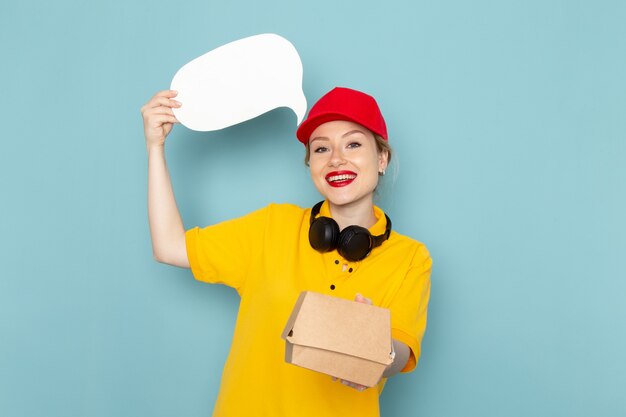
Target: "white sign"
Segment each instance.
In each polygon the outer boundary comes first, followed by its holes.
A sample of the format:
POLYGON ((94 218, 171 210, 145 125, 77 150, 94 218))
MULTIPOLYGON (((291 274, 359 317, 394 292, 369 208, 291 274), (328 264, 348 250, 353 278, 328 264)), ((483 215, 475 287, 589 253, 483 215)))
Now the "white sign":
POLYGON ((235 41, 217 48, 191 61, 178 70, 171 83, 171 89, 179 92, 176 99, 182 103, 182 107, 173 109, 175 116, 184 126, 197 131, 209 131, 222 129, 251 119, 276 108, 283 107, 290 107, 296 115, 298 125, 302 120, 306 112, 307 104, 302 88, 303 67, 299 56, 294 46, 287 40, 275 34, 261 34, 235 41))

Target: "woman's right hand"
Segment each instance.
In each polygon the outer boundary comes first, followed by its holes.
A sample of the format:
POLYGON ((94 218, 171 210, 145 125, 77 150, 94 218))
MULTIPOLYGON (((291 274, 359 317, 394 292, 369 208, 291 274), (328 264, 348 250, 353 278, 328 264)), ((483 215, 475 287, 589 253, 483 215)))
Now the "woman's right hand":
POLYGON ((141 109, 144 124, 144 131, 146 142, 146 146, 148 149, 154 146, 163 146, 166 138, 172 128, 174 123, 180 123, 174 115, 172 108, 177 108, 181 106, 181 103, 173 99, 178 93, 172 90, 166 90, 156 93, 141 109))

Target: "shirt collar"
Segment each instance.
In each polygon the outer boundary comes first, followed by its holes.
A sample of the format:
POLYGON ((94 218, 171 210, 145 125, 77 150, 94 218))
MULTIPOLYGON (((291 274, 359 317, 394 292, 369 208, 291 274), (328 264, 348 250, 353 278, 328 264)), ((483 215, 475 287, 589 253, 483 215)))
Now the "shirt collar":
MULTIPOLYGON (((373 206, 375 216, 377 220, 373 226, 368 229, 373 236, 376 236, 384 234, 386 229, 386 221, 385 214, 378 206, 373 206)), ((320 209, 320 215, 326 217, 332 217, 330 211, 329 202, 325 200, 320 209)))

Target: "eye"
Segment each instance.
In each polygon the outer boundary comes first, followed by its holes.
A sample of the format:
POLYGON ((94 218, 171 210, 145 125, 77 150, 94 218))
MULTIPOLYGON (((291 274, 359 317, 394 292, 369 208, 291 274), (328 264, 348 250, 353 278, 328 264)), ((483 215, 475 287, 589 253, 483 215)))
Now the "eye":
POLYGON ((313 152, 316 153, 322 153, 327 151, 329 149, 323 146, 318 146, 320 147, 316 147, 313 152))
POLYGON ((361 143, 359 142, 350 142, 347 147, 350 148, 356 148, 361 147, 361 143))

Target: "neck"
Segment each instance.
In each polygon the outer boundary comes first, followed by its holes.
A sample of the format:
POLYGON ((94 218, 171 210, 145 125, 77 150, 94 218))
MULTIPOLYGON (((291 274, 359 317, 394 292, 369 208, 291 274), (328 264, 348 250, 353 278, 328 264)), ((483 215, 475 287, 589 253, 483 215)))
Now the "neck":
POLYGON ((336 221, 339 226, 340 230, 352 225, 357 225, 368 229, 378 222, 374 214, 373 201, 369 199, 360 202, 355 202, 344 205, 336 205, 329 201, 329 207, 332 218, 336 221))

